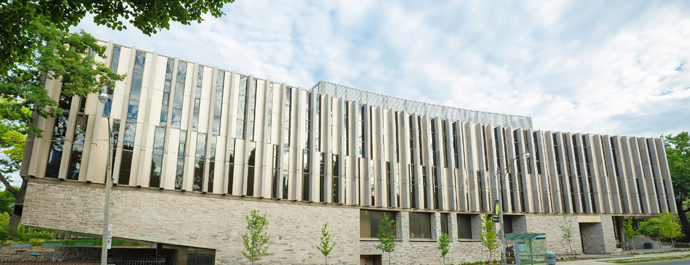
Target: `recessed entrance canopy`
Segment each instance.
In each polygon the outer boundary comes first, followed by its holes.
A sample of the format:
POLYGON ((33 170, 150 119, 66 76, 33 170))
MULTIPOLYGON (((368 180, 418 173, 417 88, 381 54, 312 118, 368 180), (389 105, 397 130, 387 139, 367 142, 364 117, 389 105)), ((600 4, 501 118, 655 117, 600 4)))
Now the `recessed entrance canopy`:
POLYGON ((538 237, 545 237, 545 233, 510 233, 505 235, 505 239, 508 240, 515 240, 526 241, 537 238, 538 237))

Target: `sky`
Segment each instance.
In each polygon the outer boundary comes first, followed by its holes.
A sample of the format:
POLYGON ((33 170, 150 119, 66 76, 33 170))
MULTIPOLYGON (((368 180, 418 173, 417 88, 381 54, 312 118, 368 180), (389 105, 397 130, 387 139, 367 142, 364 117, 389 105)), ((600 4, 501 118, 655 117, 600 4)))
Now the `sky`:
POLYGON ((532 116, 534 129, 569 132, 656 137, 690 130, 690 1, 356 1, 302 1, 238 0, 223 9, 226 15, 219 18, 207 16, 201 24, 183 25, 174 22, 170 28, 148 37, 130 25, 127 30, 118 31, 95 25, 89 15, 71 31, 85 30, 101 40, 112 40, 116 43, 204 64, 310 89, 319 79, 386 95, 473 110, 532 116))

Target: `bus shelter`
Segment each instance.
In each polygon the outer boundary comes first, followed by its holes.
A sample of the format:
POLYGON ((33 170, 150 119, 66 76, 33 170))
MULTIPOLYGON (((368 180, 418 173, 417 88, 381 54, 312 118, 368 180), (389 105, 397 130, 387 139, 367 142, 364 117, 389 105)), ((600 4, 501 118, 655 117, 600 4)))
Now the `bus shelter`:
POLYGON ((534 262, 542 262, 545 260, 546 242, 545 233, 510 233, 505 235, 506 249, 506 258, 507 264, 534 264, 534 262))

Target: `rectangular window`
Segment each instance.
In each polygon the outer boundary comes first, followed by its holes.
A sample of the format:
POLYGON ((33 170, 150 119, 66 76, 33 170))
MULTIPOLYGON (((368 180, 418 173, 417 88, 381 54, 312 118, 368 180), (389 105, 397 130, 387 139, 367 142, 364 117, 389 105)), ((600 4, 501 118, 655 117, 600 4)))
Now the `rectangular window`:
MULTIPOLYGON (((110 68, 112 72, 117 73, 119 64, 119 60, 121 48, 120 46, 114 46, 113 49, 111 57, 111 63, 110 68)), ((112 106, 112 102, 110 101, 106 101, 104 109, 103 116, 108 117, 110 116, 112 106)), ((109 98, 112 99, 113 92, 114 86, 114 80, 110 80, 110 83, 107 88, 107 93, 109 98)))
POLYGON ((314 126, 315 124, 314 133, 314 139, 315 139, 314 143, 314 147, 316 151, 321 151, 320 146, 321 124, 321 95, 315 94, 314 95, 316 103, 315 105, 314 126))
POLYGON ((187 131, 184 130, 180 131, 180 135, 178 149, 177 161, 176 172, 175 185, 175 189, 178 190, 182 189, 183 178, 184 174, 184 156, 186 145, 185 147, 186 139, 186 132, 187 131))
POLYGON ((197 140, 195 160, 195 168, 193 182, 193 191, 202 191, 203 180, 204 172, 205 159, 206 141, 206 134, 199 133, 197 136, 197 140))
POLYGON ((285 91, 284 108, 284 131, 283 135, 284 139, 283 140, 285 147, 288 147, 290 145, 290 141, 291 115, 291 87, 286 87, 285 91))
POLYGON ((320 197, 320 202, 326 202, 326 190, 329 188, 324 184, 326 184, 325 171, 325 162, 324 153, 319 152, 319 182, 321 186, 320 185, 319 191, 320 197))
POLYGON ((431 232, 431 213, 427 213, 409 212, 409 230, 411 239, 432 239, 431 232))
POLYGON ((246 76, 241 76, 240 78, 239 91, 238 100, 236 132, 236 138, 244 138, 245 118, 246 109, 247 101, 246 103, 248 84, 246 76))
POLYGON ((457 127, 455 123, 452 127, 453 134, 452 145, 453 150, 454 154, 455 168, 459 168, 460 163, 459 162, 459 153, 457 145, 458 143, 458 130, 459 124, 457 127))
POLYGON ((247 185, 247 196, 254 196, 255 169, 256 167, 256 143, 254 142, 249 142, 248 151, 248 156, 247 185))
POLYGON ((272 175, 272 194, 271 198, 276 199, 278 199, 278 192, 280 187, 279 184, 280 177, 279 160, 279 155, 280 149, 279 145, 271 145, 272 147, 272 171, 271 169, 272 175))
POLYGON ((248 93, 249 104, 247 105, 248 113, 248 120, 246 128, 247 128, 247 135, 246 137, 252 141, 255 141, 254 133, 255 129, 255 124, 256 104, 256 92, 258 88, 258 83, 255 79, 251 84, 248 84, 248 93))
MULTIPOLYGON (((113 170, 114 172, 115 158, 115 154, 119 137, 120 121, 119 119, 114 119, 113 122, 113 126, 111 130, 112 138, 111 146, 112 150, 111 163, 111 175, 113 170)), ((112 179, 112 174, 111 177, 112 179)))
POLYGON ((265 132, 266 138, 265 140, 268 141, 272 142, 270 139, 272 123, 272 118, 273 100, 273 96, 274 84, 272 83, 268 86, 267 97, 268 101, 267 106, 267 120, 265 132))
POLYGON ((302 184, 303 184, 302 191, 303 192, 302 196, 302 200, 307 201, 311 201, 310 190, 309 191, 310 183, 310 155, 309 151, 305 149, 303 152, 303 170, 302 175, 303 179, 302 184))
POLYGON ((438 173, 440 165, 438 159, 439 155, 439 144, 436 139, 437 131, 436 127, 437 119, 433 119, 431 123, 431 146, 432 154, 431 152, 432 160, 431 170, 433 181, 433 188, 434 194, 433 198, 434 202, 435 209, 442 209, 441 200, 442 202, 441 180, 438 173))
POLYGON ((472 239, 472 217, 475 215, 462 214, 458 214, 457 216, 458 238, 461 239, 472 239))
MULTIPOLYGON (((360 238, 377 238, 378 230, 379 232, 378 226, 381 225, 384 218, 384 216, 388 216, 388 219, 397 222, 396 219, 397 212, 376 211, 368 210, 360 210, 360 238)), ((397 236, 397 230, 401 226, 398 224, 396 231, 397 236)))
POLYGON ((167 117, 169 109, 170 93, 172 82, 172 76, 174 64, 174 59, 170 58, 167 61, 165 78, 164 85, 164 90, 163 94, 161 112, 159 125, 164 127, 167 123, 167 117))
POLYGON ((196 85, 194 98, 193 101, 193 111, 192 129, 196 131, 198 129, 198 125, 200 106, 201 96, 202 92, 203 78, 204 67, 203 66, 199 66, 198 68, 196 85))
POLYGON ((187 63, 179 60, 178 64, 175 84, 175 88, 173 102, 173 110, 171 120, 171 127, 179 129, 181 125, 182 114, 182 110, 183 106, 185 85, 187 69, 187 63))
POLYGON ((136 123, 128 120, 125 124, 125 134, 123 140, 123 146, 120 170, 117 184, 124 185, 128 185, 130 179, 131 169, 131 165, 133 153, 134 143, 136 131, 136 123))
POLYGON ((212 130, 212 134, 218 135, 220 131, 221 120, 223 100, 223 94, 224 80, 225 72, 221 71, 218 71, 217 76, 215 92, 214 107, 214 112, 212 130))
MULTIPOLYGON (((68 168, 67 179, 77 180, 80 172, 85 139, 88 119, 86 115, 78 113, 75 126, 73 142, 72 149, 69 166, 68 168)), ((81 99, 82 103, 86 101, 86 99, 81 99)))
POLYGON ((138 116, 139 103, 142 85, 144 65, 145 65, 146 53, 138 51, 136 55, 132 78, 130 93, 129 104, 127 115, 127 121, 136 121, 138 116))
POLYGON ((160 187, 160 181, 162 168, 163 156, 165 137, 165 127, 156 127, 155 131, 152 156, 152 161, 150 173, 150 178, 149 187, 160 187))
POLYGON ((214 189, 213 190, 214 184, 215 162, 216 152, 216 148, 217 136, 213 135, 211 137, 210 135, 210 140, 209 167, 209 171, 207 187, 207 192, 212 193, 214 189))
POLYGON ((58 178, 62 153, 64 146, 64 139, 68 124, 68 119, 69 113, 65 111, 59 116, 55 118, 55 123, 53 131, 53 135, 52 140, 50 145, 48 161, 46 168, 45 177, 48 178, 58 178))
POLYGON ((340 155, 334 154, 332 156, 332 173, 333 177, 332 196, 332 202, 335 203, 340 203, 340 196, 339 196, 342 185, 341 186, 342 176, 340 170, 338 170, 340 162, 340 155))
POLYGON ((440 214, 441 232, 449 235, 450 234, 449 219, 450 217, 448 213, 442 213, 440 214))
POLYGON ((305 120, 305 135, 306 137, 304 149, 310 149, 310 136, 312 131, 311 120, 312 120, 311 113, 312 106, 311 101, 311 93, 307 91, 306 95, 306 99, 305 120))
POLYGON ((233 192, 234 176, 234 169, 235 147, 235 143, 236 143, 235 139, 228 138, 229 143, 228 152, 227 151, 228 163, 228 194, 232 194, 233 192))
POLYGON ((350 114, 349 110, 350 106, 351 103, 349 101, 345 101, 344 112, 344 122, 343 127, 344 125, 344 130, 340 130, 344 132, 345 147, 344 145, 346 157, 350 155, 350 148, 349 144, 350 140, 349 138, 350 132, 349 127, 349 118, 350 114))
POLYGON ((282 171, 283 169, 282 176, 283 180, 282 178, 283 199, 288 199, 288 192, 289 192, 288 188, 288 184, 289 170, 288 172, 289 166, 289 147, 284 147, 283 150, 283 156, 282 160, 283 162, 283 166, 282 171))

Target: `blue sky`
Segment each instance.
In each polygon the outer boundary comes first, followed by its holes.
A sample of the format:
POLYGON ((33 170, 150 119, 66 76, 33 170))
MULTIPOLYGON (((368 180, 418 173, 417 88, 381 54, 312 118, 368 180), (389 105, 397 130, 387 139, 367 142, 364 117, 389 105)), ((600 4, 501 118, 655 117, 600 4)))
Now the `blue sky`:
POLYGON ((207 17, 205 22, 188 26, 175 24, 170 29, 149 37, 132 27, 124 31, 115 31, 93 24, 90 16, 72 30, 82 29, 101 39, 202 63, 310 89, 320 79, 384 94, 469 109, 532 116, 535 129, 588 133, 653 136, 690 130, 690 76, 686 62, 690 61, 690 1, 352 1, 296 1, 240 0, 224 8, 226 15, 220 18, 207 17))

